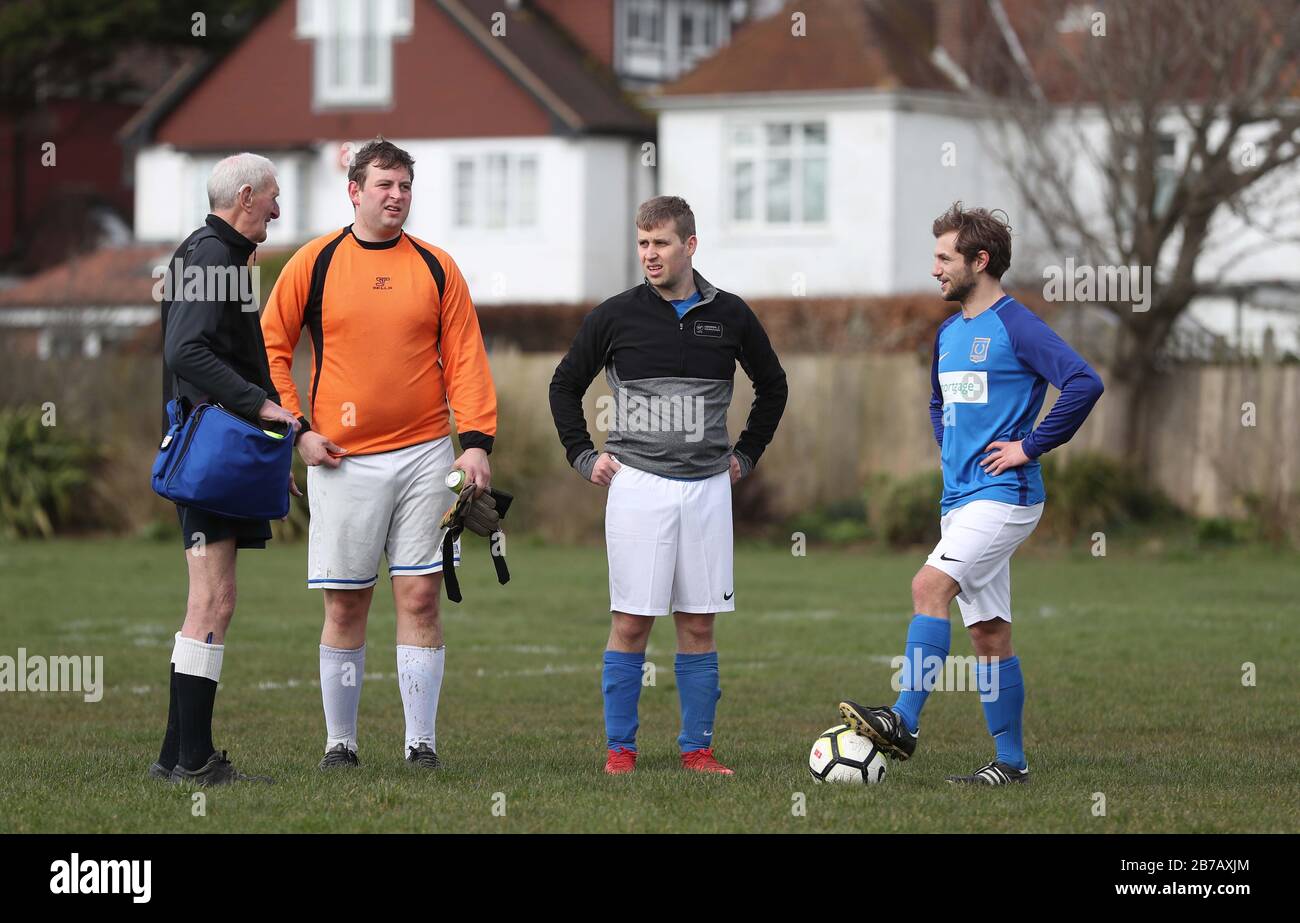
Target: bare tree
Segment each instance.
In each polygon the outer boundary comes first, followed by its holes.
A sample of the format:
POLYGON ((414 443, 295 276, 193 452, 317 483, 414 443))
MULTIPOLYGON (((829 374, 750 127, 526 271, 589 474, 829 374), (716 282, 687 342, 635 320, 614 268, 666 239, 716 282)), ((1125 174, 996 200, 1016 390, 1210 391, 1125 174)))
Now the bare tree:
POLYGON ((1121 386, 1111 398, 1125 401, 1125 443, 1139 463, 1147 458, 1145 409, 1161 351, 1179 319, 1196 297, 1213 293, 1223 280, 1206 266, 1233 267, 1233 246, 1260 247, 1260 234, 1275 243, 1295 242, 1300 190, 1300 3, 1292 0, 1096 0, 1092 3, 980 0, 978 36, 972 32, 959 81, 994 113, 1011 176, 1037 228, 1058 258, 1073 257, 1082 265, 1150 267, 1153 285, 1146 311, 1110 295, 1095 300, 1113 313, 1122 330, 1110 380, 1121 386))

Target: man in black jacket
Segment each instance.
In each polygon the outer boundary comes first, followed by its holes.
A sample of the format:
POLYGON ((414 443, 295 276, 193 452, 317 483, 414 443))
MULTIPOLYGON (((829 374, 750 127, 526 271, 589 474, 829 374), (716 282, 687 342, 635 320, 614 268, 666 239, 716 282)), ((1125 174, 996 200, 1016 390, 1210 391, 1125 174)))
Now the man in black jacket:
POLYGON ((609 774, 631 772, 636 758, 637 705, 648 638, 655 616, 673 615, 677 632, 676 676, 683 720, 679 741, 684 769, 732 775, 713 755, 713 723, 721 686, 713 628, 717 612, 733 611, 731 485, 752 470, 774 435, 787 399, 786 376, 760 322, 741 298, 714 287, 691 267, 697 244, 694 216, 688 204, 678 197, 660 196, 643 203, 635 219, 644 283, 602 303, 588 315, 551 381, 551 410, 570 464, 586 479, 607 488, 606 532, 612 619, 603 675, 609 774), (726 426, 737 362, 754 383, 755 399, 744 431, 731 447, 726 426), (597 427, 608 431, 603 451, 597 452, 588 433, 581 398, 602 367, 613 395, 598 414, 597 427))
MULTIPOLYGON (((269 222, 279 217, 274 166, 265 157, 244 153, 219 161, 208 181, 209 213, 204 225, 184 240, 167 267, 161 294, 164 348, 163 405, 177 395, 192 408, 202 402, 218 403, 245 418, 299 430, 296 418, 281 406, 271 379, 258 316, 253 273, 249 265, 256 246, 266 239, 269 222)), ((223 659, 225 634, 236 603, 236 548, 264 548, 271 535, 269 522, 226 518, 178 504, 189 577, 188 605, 182 630, 176 634, 172 658, 167 729, 158 760, 149 768, 150 777, 207 786, 257 778, 238 772, 212 742, 212 712, 223 659)), ((299 493, 291 478, 287 489, 299 493)))

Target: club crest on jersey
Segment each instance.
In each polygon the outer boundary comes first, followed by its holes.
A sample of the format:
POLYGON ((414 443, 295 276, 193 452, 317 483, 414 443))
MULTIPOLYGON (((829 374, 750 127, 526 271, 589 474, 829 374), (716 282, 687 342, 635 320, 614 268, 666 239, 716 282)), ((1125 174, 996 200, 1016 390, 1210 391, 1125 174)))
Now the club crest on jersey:
POLYGON ((392 277, 382 276, 377 276, 374 283, 373 289, 378 290, 391 290, 392 288, 390 282, 392 277))
POLYGON ((985 361, 987 358, 991 340, 989 337, 978 337, 973 339, 971 350, 969 357, 969 361, 977 363, 985 361))

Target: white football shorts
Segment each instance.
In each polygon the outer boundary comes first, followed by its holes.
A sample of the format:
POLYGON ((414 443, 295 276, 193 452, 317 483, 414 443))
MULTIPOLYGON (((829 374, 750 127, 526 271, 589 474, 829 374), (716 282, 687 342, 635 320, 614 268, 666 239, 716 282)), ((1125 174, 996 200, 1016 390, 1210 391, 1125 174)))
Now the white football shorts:
POLYGON ((606 531, 611 611, 647 616, 663 616, 674 612, 711 613, 734 611, 732 501, 730 476, 728 471, 700 480, 676 480, 655 475, 624 464, 615 474, 607 493, 606 531))
POLYGON ((958 600, 964 624, 968 627, 978 622, 1000 618, 1011 622, 1010 559, 1017 548, 1032 533, 1042 516, 1043 502, 1027 507, 997 501, 975 500, 950 511, 941 518, 941 539, 925 563, 946 573, 960 585, 958 600))
MULTIPOLYGON (((444 483, 454 461, 450 436, 388 452, 343 457, 338 467, 316 466, 308 467, 308 494, 310 510, 308 584, 312 588, 339 589, 363 589, 376 584, 381 554, 386 554, 390 576, 434 574, 443 571, 441 519, 457 497, 444 483)), ((460 563, 460 545, 457 539, 454 564, 460 563)))

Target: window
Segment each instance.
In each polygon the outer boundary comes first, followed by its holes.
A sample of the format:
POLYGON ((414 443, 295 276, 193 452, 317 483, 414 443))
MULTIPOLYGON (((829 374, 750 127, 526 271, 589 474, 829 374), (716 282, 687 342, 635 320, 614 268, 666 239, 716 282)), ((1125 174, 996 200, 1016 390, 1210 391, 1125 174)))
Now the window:
POLYGON ((203 224, 211 210, 207 190, 207 182, 219 159, 215 157, 204 157, 194 156, 189 159, 187 166, 189 173, 187 184, 190 193, 185 205, 186 211, 182 224, 188 229, 196 228, 203 224))
MULTIPOLYGON (((1168 209, 1179 180, 1181 165, 1178 135, 1169 131, 1160 131, 1153 139, 1154 144, 1153 159, 1151 166, 1153 189, 1152 207, 1157 216, 1162 214, 1168 209)), ((1137 206, 1136 195, 1139 184, 1137 173, 1140 161, 1136 139, 1122 139, 1123 147, 1119 148, 1116 156, 1122 168, 1120 184, 1117 189, 1126 204, 1121 213, 1121 221, 1127 227, 1128 223, 1127 214, 1137 206)))
POLYGON ((474 162, 470 160, 460 160, 455 163, 454 172, 454 199, 455 205, 454 222, 457 227, 470 227, 473 221, 474 177, 474 162))
POLYGON ((710 55, 729 40, 731 23, 730 6, 725 0, 616 0, 616 69, 620 76, 635 81, 657 81, 674 79, 692 68, 699 60, 710 55))
POLYGON ((519 158, 517 167, 518 173, 518 181, 516 191, 518 211, 522 218, 521 223, 529 227, 536 223, 537 207, 537 162, 535 158, 529 157, 519 158))
POLYGON ((657 45, 663 42, 664 22, 663 0, 629 0, 627 7, 627 36, 630 42, 657 45))
POLYGON ((1162 133, 1157 140, 1157 150, 1154 174, 1155 185, 1154 208, 1156 214, 1165 214, 1171 201, 1179 178, 1178 139, 1174 134, 1162 133))
POLYGON ((413 20, 412 0, 298 0, 297 35, 314 40, 314 99, 317 106, 384 106, 392 102, 392 39, 410 34, 413 20))
POLYGON ((37 340, 37 356, 42 360, 84 358, 93 359, 99 357, 104 349, 104 335, 100 330, 61 325, 48 327, 40 331, 37 340))
POLYGON ((729 216, 732 224, 778 226, 823 224, 827 219, 827 129, 824 121, 737 123, 731 126, 728 146, 729 216))
POLYGON ((453 164, 453 221, 456 227, 492 230, 532 227, 537 224, 538 163, 536 156, 499 153, 492 153, 473 157, 458 157, 453 164))
POLYGON ((715 5, 707 3, 687 3, 680 8, 679 41, 682 71, 689 70, 699 60, 711 54, 719 45, 716 39, 719 10, 715 5))

